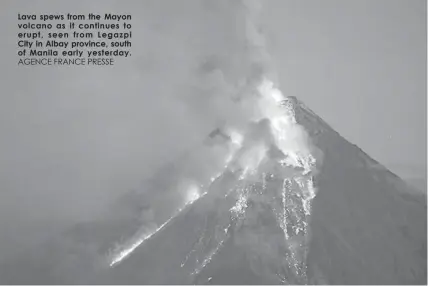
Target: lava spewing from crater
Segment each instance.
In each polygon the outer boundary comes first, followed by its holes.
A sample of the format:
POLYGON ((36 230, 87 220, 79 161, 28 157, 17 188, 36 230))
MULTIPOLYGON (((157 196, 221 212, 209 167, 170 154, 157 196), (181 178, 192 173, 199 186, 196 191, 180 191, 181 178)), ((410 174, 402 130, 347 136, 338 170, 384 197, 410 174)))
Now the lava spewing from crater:
POLYGON ((197 275, 206 268, 222 248, 233 232, 241 233, 240 226, 248 223, 249 218, 263 215, 259 211, 264 208, 253 206, 265 204, 273 215, 277 225, 284 232, 278 247, 284 247, 284 255, 264 252, 264 248, 256 244, 265 238, 250 239, 250 237, 262 235, 262 231, 235 235, 235 242, 255 255, 276 263, 280 268, 273 275, 281 282, 306 283, 306 255, 309 238, 309 221, 311 213, 311 202, 317 193, 313 178, 320 161, 311 154, 312 147, 303 127, 296 122, 293 108, 279 90, 274 87, 272 82, 264 79, 258 88, 259 96, 255 104, 257 112, 245 133, 232 128, 225 129, 230 139, 228 145, 229 153, 224 159, 223 169, 212 177, 205 188, 202 184, 194 182, 189 185, 184 195, 184 205, 164 223, 157 227, 148 228, 144 226, 130 239, 116 248, 110 256, 109 266, 113 267, 127 257, 139 246, 154 235, 161 231, 186 209, 208 193, 215 192, 210 186, 227 172, 234 174, 236 181, 234 185, 223 197, 232 198, 234 204, 225 212, 217 215, 223 218, 214 223, 215 229, 225 230, 213 237, 212 225, 206 226, 196 244, 186 257, 181 267, 193 261, 191 275, 197 275), (278 155, 272 156, 272 149, 277 149, 278 155))
MULTIPOLYGON (((306 255, 310 237, 309 226, 311 211, 311 202, 316 194, 314 179, 321 158, 316 158, 312 154, 313 147, 303 127, 297 123, 293 107, 278 89, 274 88, 273 83, 267 80, 263 80, 258 89, 259 97, 256 104, 258 111, 254 119, 256 132, 246 132, 239 144, 239 150, 234 150, 232 154, 233 158, 229 163, 229 170, 235 173, 238 181, 232 191, 225 196, 233 196, 235 203, 229 210, 229 219, 224 219, 225 214, 219 213, 215 228, 224 229, 219 235, 212 236, 213 230, 208 227, 202 233, 198 243, 189 253, 182 267, 193 257, 196 264, 192 274, 197 275, 209 265, 214 256, 218 254, 231 234, 235 233, 234 242, 242 246, 256 256, 281 266, 271 274, 281 283, 307 283, 306 264, 306 255), (270 210, 275 218, 277 224, 283 232, 283 237, 277 246, 285 248, 284 255, 267 252, 259 243, 266 237, 250 238, 258 235, 263 236, 270 235, 263 231, 240 234, 240 226, 249 223, 250 217, 259 217, 263 215, 260 210, 264 208, 270 210), (266 134, 257 130, 257 122, 268 121, 268 126, 271 139, 264 138, 266 134), (274 148, 282 155, 276 156, 268 155, 274 148), (254 207, 263 204, 267 207, 254 207)), ((252 226, 255 228, 263 226, 252 226)))

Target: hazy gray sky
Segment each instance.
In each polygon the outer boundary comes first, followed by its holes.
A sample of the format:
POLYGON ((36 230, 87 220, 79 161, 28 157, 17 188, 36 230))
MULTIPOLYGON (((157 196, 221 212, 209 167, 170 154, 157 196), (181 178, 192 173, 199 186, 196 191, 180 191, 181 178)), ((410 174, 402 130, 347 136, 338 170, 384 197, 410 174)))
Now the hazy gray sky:
MULTIPOLYGON (((225 81, 237 81, 243 71, 241 55, 245 48, 243 31, 234 1, 111 1, 21 1, 1 1, 1 31, 4 36, 1 45, 0 146, 0 241, 7 242, 0 245, 0 254, 13 244, 28 242, 27 234, 44 236, 45 230, 39 226, 61 225, 90 217, 121 193, 135 187, 157 167, 201 140, 225 116, 232 119, 234 112, 220 95, 229 92, 225 81), (132 14, 133 36, 132 60, 119 60, 112 68, 71 67, 67 68, 37 67, 17 67, 16 47, 17 15, 21 13, 78 12, 126 12, 132 14), (224 77, 204 74, 208 57, 225 70, 224 77)), ((351 1, 279 1, 265 1, 263 23, 284 94, 297 96, 347 139, 402 176, 425 176, 426 169, 426 1, 365 0, 351 1)))
POLYGON ((343 1, 337 0, 315 1, 279 1, 265 1, 266 22, 272 35, 273 49, 284 93, 297 96, 315 111, 344 137, 361 148, 373 157, 402 176, 426 176, 426 110, 427 106, 426 75, 426 1, 375 0, 343 1))

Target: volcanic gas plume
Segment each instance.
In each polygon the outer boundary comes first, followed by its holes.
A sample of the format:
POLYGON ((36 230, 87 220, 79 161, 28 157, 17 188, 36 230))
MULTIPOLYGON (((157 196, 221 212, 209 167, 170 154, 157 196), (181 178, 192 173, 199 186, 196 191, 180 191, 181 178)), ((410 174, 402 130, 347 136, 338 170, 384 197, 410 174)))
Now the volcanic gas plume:
MULTIPOLYGON (((226 173, 230 172, 237 176, 237 183, 223 196, 235 198, 235 202, 228 212, 231 218, 225 221, 223 236, 217 237, 212 249, 208 251, 202 241, 208 237, 206 233, 201 236, 201 243, 188 254, 186 259, 199 248, 204 248, 197 261, 203 261, 194 265, 193 275, 198 274, 209 262, 230 236, 229 229, 242 223, 249 215, 257 212, 256 207, 248 211, 249 200, 255 200, 256 197, 273 205, 273 214, 278 226, 282 229, 284 241, 287 241, 287 265, 300 280, 305 278, 305 249, 309 240, 309 230, 310 204, 316 193, 313 176, 321 160, 320 151, 316 159, 312 153, 313 147, 303 127, 297 123, 293 108, 285 97, 269 77, 274 74, 270 68, 270 57, 265 46, 265 41, 258 25, 259 3, 252 1, 244 1, 246 36, 248 44, 248 54, 250 65, 250 75, 246 80, 245 91, 236 105, 237 109, 244 108, 252 110, 245 126, 236 126, 226 123, 218 133, 224 135, 227 152, 222 156, 222 168, 211 174, 210 180, 191 178, 182 178, 182 181, 190 181, 184 194, 183 206, 172 213, 170 217, 161 224, 149 227, 144 225, 128 240, 117 245, 108 255, 109 265, 114 266, 131 254, 136 248, 165 228, 178 216, 195 202, 207 195, 219 196, 211 185, 226 173), (275 176, 282 178, 280 191, 269 194, 267 190, 268 181, 275 176)), ((245 245, 251 242, 250 235, 236 239, 245 245)))

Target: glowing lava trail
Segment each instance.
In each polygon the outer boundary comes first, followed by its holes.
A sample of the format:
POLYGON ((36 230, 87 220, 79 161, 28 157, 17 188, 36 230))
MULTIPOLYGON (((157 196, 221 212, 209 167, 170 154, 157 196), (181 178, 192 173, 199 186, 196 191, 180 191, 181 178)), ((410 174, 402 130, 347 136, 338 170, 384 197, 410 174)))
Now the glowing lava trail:
POLYGON ((113 250, 113 257, 109 265, 110 267, 114 267, 116 265, 121 262, 130 255, 133 251, 147 240, 156 234, 163 229, 175 218, 184 210, 189 206, 193 204, 193 203, 207 194, 207 192, 205 192, 200 195, 194 192, 192 192, 188 202, 166 221, 152 232, 147 233, 147 228, 143 227, 127 242, 122 246, 117 247, 117 249, 113 250))

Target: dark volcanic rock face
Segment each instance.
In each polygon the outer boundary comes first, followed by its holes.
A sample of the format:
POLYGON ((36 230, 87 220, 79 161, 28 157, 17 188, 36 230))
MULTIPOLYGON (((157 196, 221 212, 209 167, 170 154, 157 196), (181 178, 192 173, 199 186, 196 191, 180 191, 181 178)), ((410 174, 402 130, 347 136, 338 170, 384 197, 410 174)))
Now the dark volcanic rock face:
POLYGON ((209 284, 366 284, 423 284, 426 280, 426 204, 424 197, 416 197, 407 193, 406 184, 355 146, 349 143, 305 106, 294 98, 287 98, 283 106, 307 132, 311 143, 310 150, 314 157, 296 156, 292 165, 288 160, 294 155, 278 151, 271 147, 255 172, 232 167, 212 183, 206 194, 172 220, 164 229, 142 244, 141 248, 112 270, 110 276, 118 278, 119 283, 186 283, 209 284), (154 258, 146 270, 139 268, 138 276, 134 270, 148 254, 154 258))
POLYGON ((17 277, 11 277, 7 270, 19 267, 32 274, 38 283, 141 284, 426 284, 426 198, 409 192, 404 182, 354 145, 349 143, 294 97, 282 101, 281 116, 253 123, 241 138, 232 132, 219 130, 213 132, 203 148, 196 150, 160 170, 141 190, 130 192, 109 209, 104 221, 82 224, 69 231, 53 243, 2 266, 1 282, 14 283, 29 283, 17 277), (192 160, 200 160, 202 155, 220 144, 226 163, 218 169, 212 168, 211 177, 198 177, 196 171, 186 168, 192 160), (272 134, 265 131, 272 127, 272 134))

